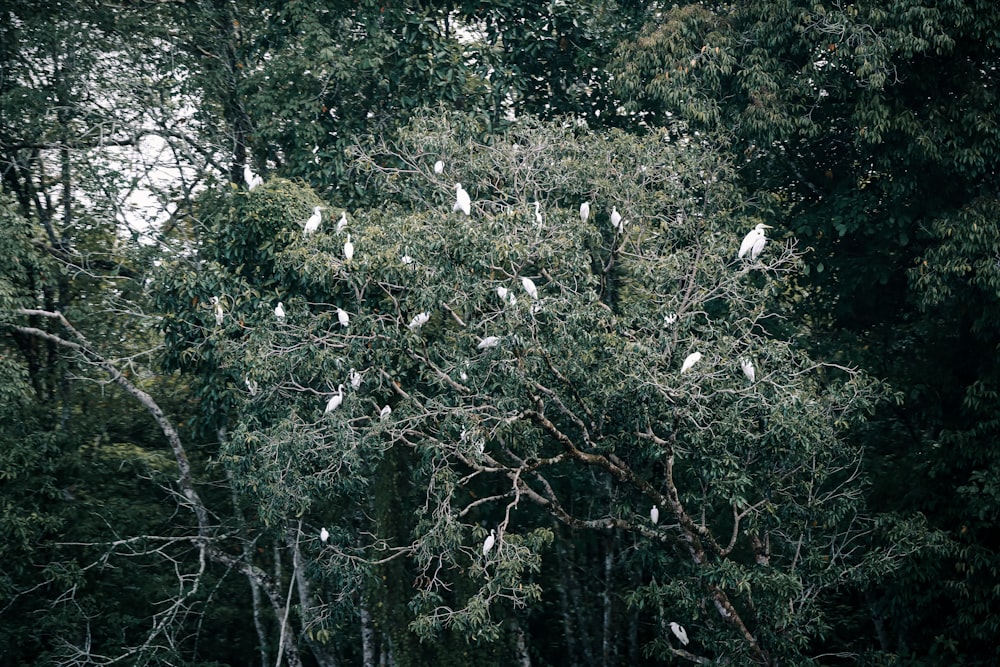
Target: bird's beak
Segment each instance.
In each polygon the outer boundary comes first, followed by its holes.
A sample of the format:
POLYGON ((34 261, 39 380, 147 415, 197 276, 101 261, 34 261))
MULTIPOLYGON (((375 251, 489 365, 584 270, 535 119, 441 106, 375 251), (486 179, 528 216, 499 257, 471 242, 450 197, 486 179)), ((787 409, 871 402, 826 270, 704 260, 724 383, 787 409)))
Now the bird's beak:
POLYGON ((763 227, 769 229, 773 228, 773 227, 769 225, 763 224, 763 227))

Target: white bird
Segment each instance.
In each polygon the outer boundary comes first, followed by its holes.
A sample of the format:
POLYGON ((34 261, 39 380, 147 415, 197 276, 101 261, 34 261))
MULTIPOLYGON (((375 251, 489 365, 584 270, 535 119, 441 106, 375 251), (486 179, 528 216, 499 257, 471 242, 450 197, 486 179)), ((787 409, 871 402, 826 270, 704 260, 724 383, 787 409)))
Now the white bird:
POLYGON ((683 374, 692 368, 702 357, 701 352, 694 352, 687 356, 683 362, 680 373, 683 374))
POLYGON ((251 396, 255 396, 259 390, 259 386, 257 382, 252 380, 248 377, 245 377, 245 383, 247 388, 251 396))
POLYGON ((741 368, 744 374, 752 384, 755 382, 755 370, 753 365, 750 359, 744 358, 740 358, 740 364, 741 368))
POLYGON ((664 316, 664 325, 667 327, 672 326, 676 322, 677 318, 677 313, 669 313, 664 316))
POLYGON ((536 286, 530 278, 526 277, 522 277, 521 281, 523 288, 532 299, 538 299, 538 291, 536 286))
POLYGON ((761 223, 753 228, 744 238, 738 252, 738 258, 742 258, 749 253, 751 260, 756 260, 760 254, 767 240, 765 234, 765 229, 771 229, 769 225, 761 223))
POLYGON ((344 398, 343 395, 343 384, 340 384, 338 388, 338 394, 333 395, 329 400, 324 411, 325 414, 337 409, 342 403, 344 398))
POLYGON ((389 417, 392 411, 391 407, 389 405, 385 405, 380 411, 379 415, 381 420, 383 421, 389 417))
POLYGON ((347 240, 344 245, 343 250, 346 262, 350 262, 354 255, 354 246, 350 239, 351 237, 349 233, 347 235, 347 240))
POLYGON ((482 551, 483 556, 485 557, 493 547, 495 543, 496 539, 495 534, 496 533, 495 529, 491 529, 490 534, 486 538, 483 544, 482 551))
POLYGON ((588 221, 590 213, 590 205, 588 200, 580 204, 580 215, 582 222, 586 223, 588 221))
POLYGON ((616 207, 613 208, 610 219, 613 226, 620 234, 624 227, 621 214, 617 212, 616 207))
POLYGON ((534 202, 535 216, 535 220, 538 225, 543 225, 543 217, 540 211, 540 203, 537 201, 534 202))
POLYGON ((249 164, 245 164, 244 169, 244 179, 249 190, 251 190, 264 182, 259 175, 255 174, 249 164))
POLYGON ((352 367, 349 372, 349 377, 351 388, 356 391, 359 389, 362 382, 362 375, 354 369, 352 367))
POLYGON ((433 169, 435 174, 441 174, 445 166, 443 160, 439 160, 435 162, 433 169))
POLYGON ((408 327, 411 331, 415 332, 427 322, 430 320, 430 314, 427 310, 414 316, 408 325, 408 327))
POLYGON ((500 338, 496 336, 489 336, 482 339, 480 343, 477 345, 477 349, 483 350, 495 347, 499 344, 500 338))
POLYGON ((509 292, 508 289, 502 286, 498 286, 496 289, 496 293, 501 300, 506 300, 509 292))
POLYGON ((407 255, 403 255, 401 258, 401 262, 405 265, 407 265, 412 264, 414 260, 411 256, 407 255))
POLYGON ((320 533, 320 538, 321 542, 326 543, 328 540, 330 535, 328 531, 325 527, 322 527, 320 533))
POLYGON ((463 188, 461 183, 456 183, 455 187, 456 191, 456 201, 453 207, 453 211, 460 211, 469 216, 471 212, 471 200, 469 194, 463 188))
POLYGON ((342 212, 342 217, 338 220, 335 231, 338 236, 342 231, 348 224, 348 221, 346 217, 346 212, 342 212))
POLYGON ((339 322, 342 327, 346 327, 349 326, 350 319, 349 314, 345 311, 338 307, 336 310, 339 322))
POLYGON ((685 630, 682 626, 675 622, 670 622, 670 627, 673 633, 682 644, 686 646, 689 642, 687 634, 685 630))
POLYGON ((211 302, 214 306, 215 320, 217 325, 222 325, 224 317, 224 313, 222 305, 220 299, 216 296, 211 296, 211 302))
POLYGON ((659 512, 658 507, 654 504, 650 511, 650 520, 655 526, 658 522, 659 516, 659 512))
POLYGON ((315 206, 312 215, 305 224, 304 231, 305 235, 311 234, 318 230, 318 229, 322 220, 321 206, 315 206))
POLYGON ((285 318, 285 311, 283 307, 283 303, 279 301, 277 305, 274 310, 274 313, 277 319, 282 320, 285 318))

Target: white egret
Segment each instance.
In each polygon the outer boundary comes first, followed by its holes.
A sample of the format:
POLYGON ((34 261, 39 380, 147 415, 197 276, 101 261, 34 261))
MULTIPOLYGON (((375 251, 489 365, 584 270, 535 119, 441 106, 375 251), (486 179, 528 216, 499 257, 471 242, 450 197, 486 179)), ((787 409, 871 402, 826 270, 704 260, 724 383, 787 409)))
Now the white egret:
POLYGON ((760 254, 767 240, 764 230, 772 228, 768 225, 761 223, 755 226, 744 238, 738 252, 738 258, 742 258, 749 253, 751 260, 756 260, 760 254))
POLYGON ((462 183, 456 183, 455 187, 456 191, 456 201, 453 207, 453 211, 460 211, 469 216, 471 213, 471 200, 469 194, 463 188, 462 183))
POLYGON ((224 317, 223 307, 220 300, 218 296, 212 296, 210 300, 214 307, 215 320, 217 325, 222 325, 224 317))
POLYGON ((322 220, 321 206, 315 206, 312 214, 305 224, 304 230, 304 234, 307 235, 311 234, 318 230, 318 229, 322 220))
POLYGON ((580 217, 582 222, 585 223, 588 221, 590 214, 590 205, 588 200, 580 204, 580 217))
POLYGON ((658 506, 654 504, 650 510, 650 517, 651 523, 655 525, 658 524, 659 514, 658 506))
POLYGON ((435 174, 441 174, 444 169, 444 163, 441 159, 435 162, 433 169, 435 174))
POLYGON ((352 367, 349 372, 349 378, 350 384, 352 389, 356 391, 359 389, 362 382, 362 375, 354 369, 352 367))
POLYGON ((338 220, 335 231, 338 236, 348 224, 348 221, 346 216, 346 212, 342 212, 342 217, 338 220))
POLYGON ((541 225, 543 224, 543 217, 540 210, 540 203, 537 201, 534 202, 535 218, 536 224, 541 225))
POLYGON ((349 326, 350 319, 349 314, 345 311, 338 307, 336 308, 337 315, 339 322, 342 327, 346 327, 349 326))
POLYGON ((702 357, 701 352, 694 352, 686 357, 682 364, 681 370, 681 374, 685 373, 693 367, 702 357))
POLYGON ((285 317, 285 311, 283 307, 283 303, 279 301, 277 305, 274 310, 274 314, 278 320, 283 320, 285 317))
POLYGON ((328 540, 330 535, 328 531, 325 527, 322 527, 320 533, 320 538, 321 542, 326 543, 328 540))
POLYGON ((484 338, 483 338, 477 346, 477 349, 483 350, 495 347, 499 344, 500 338, 496 336, 489 336, 484 338))
POLYGON ((408 327, 411 331, 415 332, 421 328, 430 318, 430 314, 427 310, 414 316, 408 325, 408 327))
POLYGON ((740 364, 741 368, 744 374, 752 384, 755 382, 755 370, 753 365, 750 359, 746 358, 740 358, 740 364))
POLYGON ((349 232, 347 235, 347 240, 344 245, 343 250, 346 262, 350 262, 354 255, 354 246, 350 239, 352 238, 349 232))
POLYGON ((391 406, 387 405, 380 410, 379 417, 383 421, 389 417, 392 411, 391 406))
POLYGON ((675 622, 670 622, 669 626, 670 626, 672 632, 682 644, 686 646, 689 642, 687 634, 685 630, 682 626, 675 622))
POLYGON ((508 289, 502 286, 498 286, 496 289, 497 296, 502 300, 506 300, 509 292, 508 289))
POLYGON ((413 261, 414 261, 412 257, 408 255, 403 255, 401 258, 401 262, 405 265, 409 265, 413 263, 413 261))
POLYGON ((257 382, 252 380, 248 377, 245 377, 245 383, 247 388, 252 397, 256 395, 259 389, 259 386, 257 382))
POLYGON ((495 529, 491 529, 489 537, 488 535, 483 543, 482 552, 484 558, 488 554, 493 547, 495 543, 496 539, 496 533, 495 529))
POLYGON ((526 277, 522 277, 521 280, 522 286, 525 291, 533 299, 538 299, 538 291, 536 286, 530 278, 526 277))
POLYGON ((669 327, 675 323, 677 319, 677 313, 669 313, 664 316, 664 326, 669 327))
POLYGON ((259 175, 255 174, 249 164, 245 164, 243 173, 246 184, 249 190, 251 190, 264 182, 259 175))
POLYGON ((617 211, 616 207, 613 207, 612 212, 610 218, 612 225, 620 234, 623 229, 624 225, 621 214, 617 211))
POLYGON ((338 388, 338 393, 332 396, 329 400, 324 411, 325 414, 337 409, 342 403, 344 398, 343 393, 344 384, 340 384, 338 388))

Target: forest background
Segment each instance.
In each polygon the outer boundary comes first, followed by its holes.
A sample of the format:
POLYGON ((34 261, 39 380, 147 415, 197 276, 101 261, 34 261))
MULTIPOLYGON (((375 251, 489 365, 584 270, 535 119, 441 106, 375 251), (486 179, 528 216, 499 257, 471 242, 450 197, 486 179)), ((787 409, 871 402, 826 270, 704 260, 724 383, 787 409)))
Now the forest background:
POLYGON ((0 665, 596 665, 641 664, 994 665, 1000 662, 1000 385, 1000 221, 998 211, 1000 12, 990 0, 818 2, 379 1, 1 1, 0 13, 0 665), (758 256, 736 257, 745 233, 763 223, 769 240, 758 256), (471 197, 468 215, 454 206, 461 190, 471 197), (304 229, 318 206, 319 228, 304 229))

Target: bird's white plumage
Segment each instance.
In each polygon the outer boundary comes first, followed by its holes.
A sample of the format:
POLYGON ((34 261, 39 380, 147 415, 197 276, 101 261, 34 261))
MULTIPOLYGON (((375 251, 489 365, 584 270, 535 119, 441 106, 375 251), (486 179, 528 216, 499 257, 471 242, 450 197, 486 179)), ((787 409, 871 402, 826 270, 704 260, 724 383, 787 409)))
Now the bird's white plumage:
POLYGON ((249 190, 251 190, 264 182, 259 175, 255 174, 249 164, 244 165, 244 179, 249 190))
POLYGON ((526 277, 521 277, 521 283, 523 288, 528 295, 533 299, 538 299, 538 291, 536 286, 530 278, 526 277))
POLYGON ((338 393, 332 396, 329 400, 323 413, 328 413, 339 408, 342 403, 344 398, 343 393, 343 384, 340 384, 338 388, 338 393))
POLYGON ((344 256, 346 261, 349 262, 351 261, 354 255, 354 246, 351 240, 351 236, 349 232, 347 235, 347 240, 344 245, 343 250, 344 256))
POLYGON ((348 221, 346 216, 346 212, 342 212, 342 215, 338 221, 336 227, 335 231, 338 236, 348 224, 348 221))
POLYGON ((245 377, 245 383, 247 388, 252 397, 256 395, 259 389, 259 386, 257 382, 252 380, 248 377, 245 377))
POLYGON ((356 391, 359 389, 362 382, 362 375, 354 369, 352 367, 349 372, 349 378, 350 384, 352 389, 356 391))
POLYGON ((586 223, 588 221, 590 214, 590 205, 588 200, 580 204, 580 215, 582 222, 586 223))
POLYGON ((701 352, 695 352, 688 355, 685 359, 682 364, 681 370, 681 374, 685 373, 691 369, 702 357, 701 352))
POLYGON ((214 307, 215 320, 217 325, 222 325, 224 317, 223 307, 220 300, 218 296, 211 296, 211 302, 213 303, 214 307))
POLYGON ((540 204, 538 201, 534 201, 535 220, 538 225, 543 225, 543 218, 542 214, 540 210, 540 204))
POLYGON ((658 507, 654 504, 650 510, 650 519, 652 524, 657 525, 659 518, 659 512, 658 507))
POLYGON ((444 169, 444 163, 441 159, 435 162, 433 169, 435 174, 441 174, 444 169))
POLYGON ((506 300, 509 292, 508 289, 502 286, 498 286, 496 289, 497 296, 502 300, 506 300))
POLYGON ((322 220, 321 206, 314 206, 313 213, 306 223, 304 228, 304 232, 306 235, 311 234, 318 230, 322 220))
POLYGON ((624 225, 623 219, 621 214, 617 210, 614 206, 610 218, 613 227, 620 233, 623 231, 624 225))
POLYGON ((328 540, 330 535, 328 531, 325 527, 322 527, 320 533, 320 538, 321 542, 326 543, 328 540))
POLYGON ((349 326, 350 318, 349 314, 345 311, 338 307, 336 310, 339 323, 343 327, 349 326))
POLYGON ((488 336, 483 338, 477 346, 477 349, 483 350, 495 347, 499 344, 500 338, 497 336, 488 336))
POLYGON ((495 534, 495 529, 491 529, 490 535, 488 535, 484 541, 482 549, 482 553, 484 557, 488 554, 493 547, 495 543, 496 539, 495 534))
POLYGON ((285 311, 283 305, 283 303, 279 301, 274 310, 275 317, 282 321, 285 317, 285 311))
POLYGON ((682 644, 686 646, 689 642, 687 634, 685 630, 682 626, 675 622, 670 622, 670 628, 673 633, 682 644))
POLYGON ((756 260, 761 253, 766 241, 765 229, 770 229, 769 225, 761 223, 755 226, 744 238, 740 246, 737 257, 742 258, 749 254, 751 260, 756 260))
POLYGON ((751 383, 755 382, 755 370, 753 365, 750 359, 746 358, 742 358, 740 361, 740 365, 742 370, 744 374, 748 379, 751 383))
POLYGON ((391 408, 388 404, 381 409, 379 414, 380 420, 384 420, 388 418, 393 410, 391 408))
POLYGON ((405 265, 409 265, 413 263, 413 261, 414 261, 412 257, 408 255, 403 255, 401 258, 401 263, 405 265))
POLYGON ((469 194, 463 187, 461 183, 456 183, 455 187, 456 191, 456 201, 453 207, 453 211, 461 211, 467 216, 471 214, 471 200, 469 194))
POLYGON ((408 328, 412 331, 416 332, 421 327, 430 319, 430 312, 424 311, 414 316, 408 325, 408 328))

